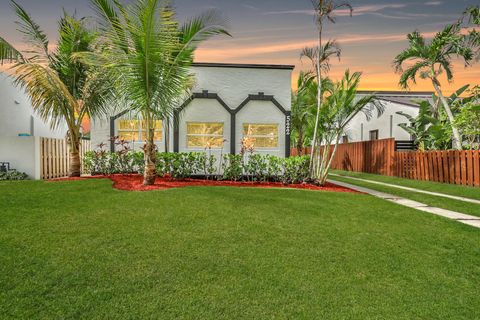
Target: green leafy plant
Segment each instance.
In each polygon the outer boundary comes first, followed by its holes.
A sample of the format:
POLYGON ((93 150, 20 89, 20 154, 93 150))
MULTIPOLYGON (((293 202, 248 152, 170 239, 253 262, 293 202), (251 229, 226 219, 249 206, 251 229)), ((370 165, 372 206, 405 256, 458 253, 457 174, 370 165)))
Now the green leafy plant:
POLYGON ((285 184, 296 184, 306 182, 309 178, 309 172, 310 156, 302 156, 300 157, 292 157, 284 159, 283 164, 283 174, 281 177, 281 181, 285 184))
POLYGON ((239 154, 224 154, 222 164, 223 175, 223 179, 225 180, 238 181, 242 179, 243 173, 243 155, 239 154))
POLYGON ((7 181, 22 180, 26 180, 28 179, 28 175, 26 173, 17 171, 18 170, 10 170, 6 172, 0 172, 0 181, 7 181))

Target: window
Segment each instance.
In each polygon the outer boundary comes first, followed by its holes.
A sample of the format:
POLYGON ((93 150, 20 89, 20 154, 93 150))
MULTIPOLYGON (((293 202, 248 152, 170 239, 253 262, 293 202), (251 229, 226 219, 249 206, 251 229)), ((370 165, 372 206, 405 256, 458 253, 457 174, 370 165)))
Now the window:
MULTIPOLYGON (((119 138, 128 141, 141 141, 146 140, 147 136, 146 131, 146 121, 142 120, 127 120, 123 119, 119 120, 118 129, 118 134, 119 138)), ((154 135, 154 141, 162 141, 163 135, 163 124, 161 120, 155 120, 154 123, 155 128, 154 135)))
POLYGON ((349 143, 349 139, 347 135, 344 135, 342 138, 342 143, 349 143))
POLYGON ((243 124, 243 136, 252 140, 254 148, 277 148, 279 143, 278 132, 278 124, 243 124))
POLYGON ((222 148, 224 143, 224 123, 209 123, 191 122, 187 122, 187 148, 205 148, 209 147, 216 148, 222 148))
POLYGON ((370 141, 378 140, 379 138, 379 130, 374 130, 370 131, 370 141))

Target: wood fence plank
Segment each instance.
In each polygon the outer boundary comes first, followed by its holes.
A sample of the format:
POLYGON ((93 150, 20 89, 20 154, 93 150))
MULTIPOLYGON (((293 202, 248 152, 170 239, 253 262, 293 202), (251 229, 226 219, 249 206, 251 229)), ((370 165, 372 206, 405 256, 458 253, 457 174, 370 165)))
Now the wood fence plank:
POLYGON ((480 151, 474 151, 473 158, 473 168, 474 182, 474 186, 480 187, 480 151))
POLYGON ((466 172, 467 176, 466 175, 467 182, 469 186, 474 186, 474 179, 473 156, 473 152, 465 151, 466 160, 467 170, 466 172))
POLYGON ((443 172, 443 181, 444 183, 448 183, 449 181, 449 175, 448 158, 448 152, 446 151, 441 151, 442 156, 443 172))

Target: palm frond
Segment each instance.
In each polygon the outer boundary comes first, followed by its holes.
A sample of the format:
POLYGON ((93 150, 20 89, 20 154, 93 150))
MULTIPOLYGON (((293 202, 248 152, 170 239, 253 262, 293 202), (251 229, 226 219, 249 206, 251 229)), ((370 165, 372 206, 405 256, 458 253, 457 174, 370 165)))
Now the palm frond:
POLYGON ((58 76, 56 72, 50 68, 37 63, 31 63, 27 62, 21 64, 14 70, 15 84, 20 86, 25 89, 31 100, 32 105, 37 114, 45 121, 49 122, 53 130, 61 124, 65 122, 72 128, 74 124, 75 114, 77 103, 65 85, 58 76))
POLYGON ((9 43, 4 39, 0 36, 0 65, 3 65, 4 62, 12 62, 16 61, 23 60, 23 55, 9 43))
POLYGON ((48 62, 50 60, 49 47, 48 49, 49 42, 47 36, 40 27, 33 19, 27 11, 21 6, 12 0, 12 6, 19 20, 15 22, 19 25, 18 31, 22 33, 25 41, 31 45, 31 49, 25 52, 33 55, 30 59, 38 59, 42 61, 48 62))
POLYGON ((128 43, 126 35, 120 19, 121 14, 125 19, 126 15, 127 17, 125 9, 122 4, 115 0, 91 0, 92 6, 97 15, 100 19, 99 20, 102 31, 106 33, 110 33, 110 39, 114 38, 116 43, 123 51, 128 52, 128 43))
POLYGON ((424 68, 429 67, 430 63, 427 61, 420 61, 411 66, 405 70, 402 74, 400 78, 399 83, 402 88, 407 89, 409 88, 409 83, 410 81, 415 84, 416 84, 416 77, 419 72, 424 68))

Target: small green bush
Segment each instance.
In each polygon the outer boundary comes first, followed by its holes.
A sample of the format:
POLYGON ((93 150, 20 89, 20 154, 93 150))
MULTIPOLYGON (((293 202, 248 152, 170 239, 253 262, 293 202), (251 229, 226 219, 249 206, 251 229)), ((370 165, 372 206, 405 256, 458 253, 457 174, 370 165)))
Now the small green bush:
POLYGON ((17 171, 18 170, 10 170, 6 172, 0 172, 0 181, 5 181, 22 180, 26 180, 28 179, 28 175, 26 173, 17 171))
POLYGON ((243 162, 242 155, 238 154, 224 154, 223 157, 222 167, 223 173, 222 177, 224 180, 237 181, 241 179, 243 175, 243 162))

